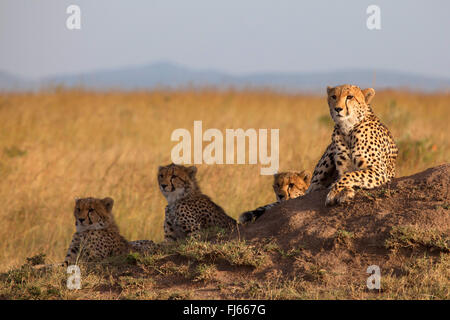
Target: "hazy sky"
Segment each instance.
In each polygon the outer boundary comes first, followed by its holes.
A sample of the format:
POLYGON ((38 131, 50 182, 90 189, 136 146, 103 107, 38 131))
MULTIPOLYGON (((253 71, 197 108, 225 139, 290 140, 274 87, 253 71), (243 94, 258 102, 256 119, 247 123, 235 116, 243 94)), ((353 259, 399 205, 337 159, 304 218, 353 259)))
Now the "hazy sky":
POLYGON ((54 74, 80 72, 165 61, 175 62, 189 67, 205 69, 215 69, 235 74, 271 71, 301 72, 364 68, 397 70, 450 78, 450 0, 394 0, 377 1, 353 0, 340 1, 260 0, 120 0, 70 0, 0 0, 0 70, 27 77, 37 77, 54 74), (371 31, 366 28, 366 9, 371 3, 381 7, 381 30, 371 31), (81 7, 81 30, 70 31, 66 28, 67 8, 72 3, 81 7))

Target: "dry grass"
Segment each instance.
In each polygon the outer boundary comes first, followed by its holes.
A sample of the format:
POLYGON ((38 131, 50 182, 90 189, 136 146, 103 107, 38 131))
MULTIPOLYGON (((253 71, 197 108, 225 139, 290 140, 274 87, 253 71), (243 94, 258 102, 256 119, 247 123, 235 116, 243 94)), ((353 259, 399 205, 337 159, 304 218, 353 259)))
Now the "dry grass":
MULTIPOLYGON (((98 93, 75 90, 67 91, 57 89, 37 94, 4 94, 0 95, 0 215, 0 271, 22 264, 26 257, 45 252, 50 262, 63 260, 74 229, 72 213, 75 198, 88 196, 101 197, 110 196, 115 199, 115 215, 122 232, 129 240, 146 239, 161 240, 165 201, 157 188, 156 173, 158 165, 170 163, 170 151, 176 143, 170 141, 172 130, 185 127, 192 132, 193 120, 202 120, 204 129, 217 128, 223 131, 227 128, 280 128, 280 170, 295 169, 312 169, 329 141, 332 127, 324 96, 288 95, 269 92, 218 92, 214 90, 166 92, 162 91, 123 93, 118 92, 98 93)), ((450 94, 427 94, 387 91, 378 93, 374 101, 374 110, 391 130, 400 147, 397 176, 406 175, 448 161, 450 153, 448 133, 450 94)), ((275 200, 271 189, 272 177, 259 175, 259 165, 202 165, 198 173, 201 188, 231 215, 237 217, 241 212, 275 200)))
POLYGON ((171 244, 155 254, 142 256, 136 253, 110 258, 98 264, 80 264, 82 290, 71 290, 67 288, 66 283, 68 276, 62 267, 36 269, 34 265, 43 261, 42 255, 35 256, 20 267, 0 274, 0 299, 134 299, 262 299, 414 299, 427 300, 439 299, 448 300, 450 293, 450 255, 443 253, 439 255, 431 255, 427 252, 412 251, 409 257, 392 253, 391 260, 398 260, 396 264, 382 269, 381 290, 367 290, 366 285, 367 274, 359 272, 349 277, 340 278, 339 274, 328 268, 312 264, 308 271, 289 275, 286 267, 296 260, 296 256, 286 256, 261 243, 253 244, 237 241, 225 242, 214 245, 208 242, 189 239, 171 244), (280 269, 270 269, 271 264, 267 265, 259 263, 262 255, 273 261, 282 261, 285 265, 280 269), (255 253, 249 260, 236 260, 236 252, 255 253), (222 259, 216 259, 215 252, 220 255, 222 259))

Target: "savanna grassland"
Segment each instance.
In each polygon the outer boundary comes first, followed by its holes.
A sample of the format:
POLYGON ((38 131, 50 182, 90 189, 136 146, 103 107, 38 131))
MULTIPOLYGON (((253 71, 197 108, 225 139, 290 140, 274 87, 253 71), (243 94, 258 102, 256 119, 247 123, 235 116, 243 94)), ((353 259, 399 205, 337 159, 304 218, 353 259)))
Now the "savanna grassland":
MULTIPOLYGON (((23 263, 25 258, 43 252, 52 263, 63 259, 74 229, 73 210, 75 197, 112 197, 115 201, 114 213, 122 232, 127 239, 143 239, 162 240, 165 200, 158 189, 156 175, 158 166, 170 163, 171 150, 176 143, 171 141, 171 132, 178 128, 187 128, 193 135, 193 120, 203 120, 203 129, 216 128, 225 133, 225 128, 280 128, 280 170, 299 169, 312 170, 328 143, 332 128, 325 97, 312 95, 292 95, 263 91, 227 91, 203 90, 135 92, 92 92, 81 90, 54 89, 38 93, 0 94, 0 219, 0 271, 23 263)), ((377 92, 372 108, 391 130, 400 149, 396 176, 407 175, 448 161, 450 157, 449 128, 450 95, 392 91, 377 92)), ((272 177, 260 175, 260 165, 200 165, 198 175, 201 189, 235 218, 244 211, 275 200, 271 187, 272 177)))
MULTIPOLYGON (((92 92, 81 90, 52 89, 42 93, 0 94, 0 299, 417 299, 450 299, 449 253, 450 247, 449 228, 448 167, 437 168, 433 178, 425 173, 407 186, 359 192, 354 204, 347 207, 324 210, 318 192, 286 203, 286 209, 263 217, 233 240, 225 239, 212 243, 199 239, 190 239, 163 246, 154 253, 142 256, 135 253, 109 259, 98 264, 81 265, 82 290, 71 290, 66 287, 67 274, 65 268, 41 269, 40 264, 62 262, 74 231, 73 206, 76 197, 112 197, 115 201, 113 212, 122 234, 129 240, 141 239, 162 240, 165 201, 158 188, 156 174, 158 166, 170 163, 171 150, 177 143, 170 140, 174 129, 185 128, 193 134, 193 121, 202 119, 203 129, 217 128, 225 135, 225 129, 279 129, 279 149, 280 170, 313 169, 329 141, 333 126, 324 95, 293 95, 264 91, 226 91, 202 90, 135 92, 92 92), (374 263, 382 265, 382 291, 367 291, 365 268, 374 263), (289 219, 289 210, 297 213, 289 219), (254 235, 269 235, 254 239, 254 235)), ((405 176, 446 162, 450 159, 449 122, 450 94, 425 94, 395 91, 378 92, 372 108, 391 130, 400 149, 396 176, 405 176)), ((242 212, 273 201, 272 177, 260 175, 260 165, 203 165, 197 174, 201 189, 235 218, 242 212)))

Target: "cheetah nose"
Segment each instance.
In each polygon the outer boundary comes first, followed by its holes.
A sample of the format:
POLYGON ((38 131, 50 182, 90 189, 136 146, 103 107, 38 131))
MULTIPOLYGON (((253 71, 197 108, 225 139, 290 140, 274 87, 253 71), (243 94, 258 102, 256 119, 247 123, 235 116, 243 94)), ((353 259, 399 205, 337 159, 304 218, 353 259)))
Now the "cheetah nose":
POLYGON ((161 184, 161 186, 164 190, 167 186, 167 184, 161 184))
POLYGON ((339 112, 343 110, 343 108, 338 107, 334 109, 336 110, 335 111, 339 113, 339 112))
POLYGON ((84 218, 80 218, 78 219, 80 223, 84 223, 82 222, 85 221, 85 219, 84 218))
POLYGON ((283 195, 279 195, 279 199, 282 200, 283 200, 285 196, 283 195))

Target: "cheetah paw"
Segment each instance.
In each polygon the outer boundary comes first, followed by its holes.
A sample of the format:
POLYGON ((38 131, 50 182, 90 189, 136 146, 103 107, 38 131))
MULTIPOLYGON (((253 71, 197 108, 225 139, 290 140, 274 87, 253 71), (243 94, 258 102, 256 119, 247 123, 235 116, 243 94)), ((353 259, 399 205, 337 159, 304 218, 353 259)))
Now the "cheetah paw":
POLYGON ((353 198, 355 194, 354 190, 351 188, 346 187, 340 190, 340 191, 335 188, 332 188, 330 192, 327 195, 325 205, 327 206, 331 206, 335 204, 341 204, 347 202, 353 198))

